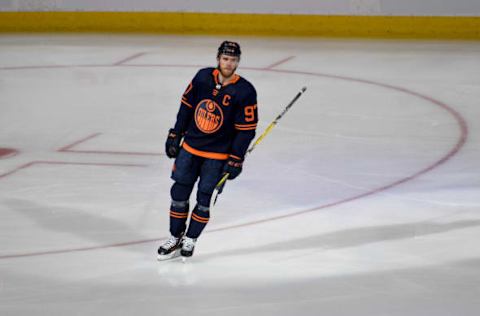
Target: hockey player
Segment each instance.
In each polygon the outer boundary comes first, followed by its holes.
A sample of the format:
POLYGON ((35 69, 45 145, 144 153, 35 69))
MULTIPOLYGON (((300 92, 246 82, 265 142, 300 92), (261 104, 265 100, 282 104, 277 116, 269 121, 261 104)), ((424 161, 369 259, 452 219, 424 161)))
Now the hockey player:
POLYGON ((166 153, 169 158, 176 158, 174 164, 171 178, 175 181, 171 188, 170 229, 171 237, 158 248, 158 260, 171 258, 180 248, 180 254, 184 257, 192 256, 196 241, 209 221, 210 216, 209 211, 210 200, 216 184, 225 174, 229 174, 228 179, 233 180, 241 173, 245 154, 251 141, 254 137, 258 119, 257 112, 257 98, 255 89, 250 82, 236 74, 241 54, 240 46, 237 42, 224 41, 217 50, 217 68, 206 68, 199 70, 184 92, 174 128, 170 129, 166 142, 166 153), (191 213, 188 228, 186 223, 189 216, 189 198, 197 180, 199 180, 195 206, 191 213))

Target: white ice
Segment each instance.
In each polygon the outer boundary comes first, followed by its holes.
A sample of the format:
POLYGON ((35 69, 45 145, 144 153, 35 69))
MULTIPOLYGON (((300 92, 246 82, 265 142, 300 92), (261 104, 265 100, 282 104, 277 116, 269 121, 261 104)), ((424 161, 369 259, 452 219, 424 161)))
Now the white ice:
POLYGON ((260 114, 259 135, 303 85, 309 89, 247 159, 242 176, 227 185, 196 248, 195 256, 188 262, 156 262, 156 249, 167 236, 171 161, 163 155, 164 138, 174 122, 182 92, 199 67, 215 65, 216 48, 225 37, 38 35, 1 35, 0 40, 0 148, 17 149, 18 155, 0 158, 0 315, 9 315, 345 315, 480 315, 480 42, 405 41, 237 38, 244 52, 238 72, 257 87, 260 114))

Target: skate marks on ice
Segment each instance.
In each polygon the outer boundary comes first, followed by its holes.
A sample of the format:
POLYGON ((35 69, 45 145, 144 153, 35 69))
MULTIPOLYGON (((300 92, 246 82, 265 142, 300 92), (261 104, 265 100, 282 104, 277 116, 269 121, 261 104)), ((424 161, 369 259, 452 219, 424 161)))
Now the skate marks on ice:
MULTIPOLYGON (((36 229, 42 232, 42 241, 38 241, 43 245, 46 243, 51 245, 47 248, 56 249, 52 251, 29 252, 24 255, 31 256, 54 253, 64 253, 117 247, 130 245, 121 241, 127 240, 140 240, 145 241, 149 239, 124 222, 103 214, 101 209, 79 208, 74 208, 70 206, 48 205, 21 199, 4 199, 3 203, 14 216, 20 215, 28 219, 28 223, 8 229, 16 229, 12 234, 19 240, 29 240, 27 247, 37 249, 37 247, 33 247, 37 241, 30 236, 37 234, 36 229), (67 243, 64 238, 57 238, 65 234, 71 235, 72 239, 67 243), (23 226, 27 227, 34 223, 33 229, 22 229, 23 226), (90 245, 79 249, 78 245, 90 245), (109 246, 97 246, 110 243, 109 246), (106 240, 106 236, 111 240, 106 240)), ((143 253, 142 247, 123 247, 129 251, 143 253)), ((14 254, 20 251, 14 249, 7 251, 5 246, 1 255, 14 254)))
POLYGON ((428 221, 423 221, 412 223, 396 224, 354 228, 314 235, 306 237, 294 239, 290 238, 287 240, 263 245, 258 247, 238 248, 231 250, 227 250, 206 254, 199 252, 196 256, 197 262, 209 261, 218 258, 232 256, 247 256, 257 253, 278 252, 282 252, 293 249, 297 250, 304 249, 338 249, 352 247, 356 247, 376 243, 420 238, 436 234, 440 234, 457 230, 480 227, 480 220, 460 220, 455 222, 443 223, 428 221))

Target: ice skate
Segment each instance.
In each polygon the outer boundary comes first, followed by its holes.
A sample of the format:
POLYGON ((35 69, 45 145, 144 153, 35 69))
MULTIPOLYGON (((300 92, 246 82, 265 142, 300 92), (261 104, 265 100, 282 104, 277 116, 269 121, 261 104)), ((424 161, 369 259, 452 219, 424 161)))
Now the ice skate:
POLYGON ((186 262, 186 259, 191 257, 193 254, 195 246, 196 241, 197 240, 192 238, 186 237, 184 237, 182 241, 182 246, 180 252, 182 259, 183 262, 186 262))
POLYGON ((174 236, 171 236, 166 242, 159 247, 158 252, 157 260, 161 261, 171 259, 179 256, 180 254, 180 250, 182 239, 183 238, 178 238, 174 236))

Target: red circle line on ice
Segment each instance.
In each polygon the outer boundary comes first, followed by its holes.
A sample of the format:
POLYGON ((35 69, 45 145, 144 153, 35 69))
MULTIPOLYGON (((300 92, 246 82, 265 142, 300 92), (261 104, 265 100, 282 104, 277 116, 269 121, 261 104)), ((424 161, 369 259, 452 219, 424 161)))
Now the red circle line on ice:
POLYGON ((18 154, 18 150, 11 148, 6 148, 0 147, 0 159, 4 159, 12 157, 18 154))
MULTIPOLYGON (((458 153, 467 141, 468 135, 468 126, 465 119, 454 109, 450 106, 433 98, 405 88, 374 81, 345 76, 304 71, 272 69, 271 67, 263 68, 242 67, 243 70, 259 71, 315 77, 327 78, 360 83, 379 87, 407 94, 418 98, 433 104, 454 118, 460 133, 454 146, 440 158, 416 172, 393 182, 370 190, 365 192, 330 203, 291 213, 234 225, 227 225, 219 228, 207 229, 204 233, 210 233, 250 226, 282 219, 317 211, 336 206, 366 197, 382 192, 415 179, 429 172, 445 163, 458 153)), ((87 247, 69 248, 45 251, 0 255, 0 259, 18 258, 86 251, 97 250, 109 248, 129 246, 159 241, 167 237, 158 237, 158 238, 138 240, 107 244, 87 247)), ((0 71, 39 69, 89 68, 132 67, 142 67, 153 68, 158 67, 181 68, 201 68, 205 65, 179 65, 157 64, 138 64, 134 65, 122 64, 108 65, 60 65, 0 67, 0 71)))

